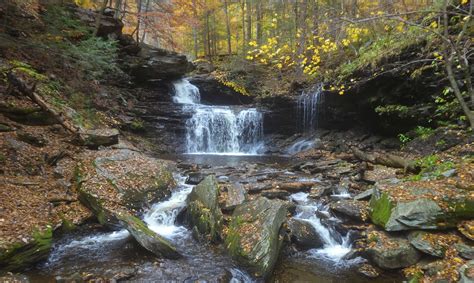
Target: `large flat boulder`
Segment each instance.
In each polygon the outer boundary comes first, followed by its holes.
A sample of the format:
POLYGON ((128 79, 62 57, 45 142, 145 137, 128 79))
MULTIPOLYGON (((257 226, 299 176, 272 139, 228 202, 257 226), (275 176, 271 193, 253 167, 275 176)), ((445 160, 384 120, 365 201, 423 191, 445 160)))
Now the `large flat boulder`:
POLYGON ((288 212, 287 204, 279 200, 270 200, 264 197, 260 197, 255 200, 244 203, 236 207, 233 213, 231 222, 229 225, 225 240, 225 244, 228 251, 232 258, 242 265, 248 268, 255 276, 265 278, 269 276, 272 272, 279 255, 283 242, 283 238, 281 234, 281 229, 283 224, 286 220, 286 216, 288 212))
POLYGON ((137 82, 146 83, 152 83, 161 80, 170 80, 180 78, 188 72, 192 71, 193 67, 191 63, 188 61, 186 56, 178 53, 154 47, 144 44, 140 44, 141 49, 139 53, 135 56, 127 58, 125 63, 131 74, 137 82))
POLYGON ((208 240, 215 242, 219 241, 223 223, 223 215, 218 203, 219 186, 214 175, 209 175, 194 188, 187 198, 187 218, 189 222, 199 234, 208 238, 208 240))
POLYGON ((319 248, 324 245, 324 241, 314 228, 309 221, 303 219, 293 218, 288 221, 288 227, 290 231, 290 235, 292 240, 299 248, 304 249, 319 248))
POLYGON ((414 181, 376 187, 371 198, 369 212, 372 222, 382 227, 388 231, 396 231, 416 229, 444 229, 454 227, 463 219, 472 219, 474 216, 474 196, 469 192, 463 189, 459 189, 454 185, 444 180, 437 180, 433 181, 414 181))
POLYGON ((140 211, 170 194, 170 190, 176 185, 171 171, 173 163, 163 160, 157 160, 131 150, 122 149, 120 150, 107 150, 87 153, 82 158, 76 170, 77 187, 80 199, 94 214, 100 223, 113 228, 126 228, 137 241, 143 247, 160 256, 176 259, 179 255, 174 247, 164 238, 147 228, 146 224, 135 215, 140 211))
POLYGON ((392 236, 385 232, 381 231, 373 231, 368 234, 367 239, 368 242, 367 253, 372 262, 382 269, 395 269, 407 267, 416 264, 421 257, 421 253, 414 248, 407 239, 400 237, 392 236))

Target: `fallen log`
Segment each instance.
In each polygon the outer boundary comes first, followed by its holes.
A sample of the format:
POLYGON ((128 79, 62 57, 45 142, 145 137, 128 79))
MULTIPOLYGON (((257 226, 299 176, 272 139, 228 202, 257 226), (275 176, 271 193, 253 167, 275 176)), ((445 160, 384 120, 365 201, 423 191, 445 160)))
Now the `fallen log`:
POLYGON ((35 103, 44 111, 52 115, 57 121, 59 123, 66 129, 70 132, 78 135, 81 131, 81 129, 66 119, 65 115, 61 112, 59 112, 55 109, 39 95, 35 93, 36 83, 31 87, 27 86, 27 84, 21 79, 16 76, 10 71, 7 76, 9 83, 14 87, 21 93, 27 96, 35 103))
POLYGON ((404 169, 405 172, 418 173, 420 170, 415 161, 399 156, 391 154, 369 153, 364 152, 354 147, 351 148, 351 149, 355 157, 363 161, 370 162, 368 163, 383 165, 388 167, 404 169))

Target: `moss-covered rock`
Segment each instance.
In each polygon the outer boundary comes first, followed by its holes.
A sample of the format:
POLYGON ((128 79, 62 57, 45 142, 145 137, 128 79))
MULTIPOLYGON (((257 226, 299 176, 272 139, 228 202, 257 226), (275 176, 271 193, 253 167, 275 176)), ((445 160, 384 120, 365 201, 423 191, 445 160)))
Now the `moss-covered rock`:
POLYGON ((236 207, 233 213, 231 222, 229 226, 225 240, 225 244, 228 251, 232 258, 242 265, 246 267, 256 276, 265 278, 270 275, 278 258, 283 242, 283 237, 280 232, 283 224, 286 220, 286 216, 288 212, 287 204, 279 200, 270 200, 260 196, 258 199, 244 203, 236 207))
POLYGON ((4 249, 0 249, 0 271, 14 271, 44 259, 49 254, 52 244, 52 229, 50 225, 44 229, 35 231, 31 236, 31 239, 13 244, 4 249))
POLYGON ((148 250, 161 257, 176 259, 180 257, 180 255, 175 248, 169 241, 148 228, 144 222, 138 218, 126 212, 120 212, 115 216, 120 220, 123 225, 137 241, 139 244, 148 250))
POLYGON ((425 182, 409 182, 375 189, 371 199, 369 212, 372 222, 382 227, 388 231, 397 231, 415 229, 443 229, 453 227, 462 219, 468 219, 474 217, 474 200, 467 191, 458 189, 454 186, 438 182, 425 182))
POLYGON ((217 241, 221 238, 221 234, 223 221, 223 215, 219 207, 218 203, 219 187, 215 176, 211 175, 208 176, 195 187, 189 195, 187 199, 187 218, 190 224, 196 228, 200 235, 204 235, 211 241, 217 241))

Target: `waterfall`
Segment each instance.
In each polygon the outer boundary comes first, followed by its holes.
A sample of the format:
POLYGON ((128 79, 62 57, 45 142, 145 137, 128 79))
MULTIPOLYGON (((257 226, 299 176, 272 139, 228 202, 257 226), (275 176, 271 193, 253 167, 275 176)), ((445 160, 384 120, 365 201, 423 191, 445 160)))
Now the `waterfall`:
POLYGON ((328 227, 322 223, 320 218, 316 214, 316 212, 329 216, 329 219, 338 221, 336 218, 332 217, 327 207, 315 201, 309 200, 307 193, 298 193, 291 195, 291 199, 297 203, 296 218, 309 222, 317 233, 320 235, 325 245, 320 249, 313 249, 308 251, 311 257, 321 257, 338 263, 351 249, 351 246, 349 238, 349 234, 343 237, 336 231, 330 227, 328 227))
POLYGON ((236 107, 224 106, 213 106, 200 104, 200 97, 198 88, 185 79, 182 79, 174 82, 174 88, 175 92, 173 98, 174 103, 186 104, 187 109, 192 112, 192 116, 186 121, 186 145, 187 153, 198 154, 257 154, 262 150, 263 144, 263 114, 255 108, 240 109, 236 107))
POLYGON ((192 84, 186 79, 181 79, 179 80, 174 82, 173 85, 174 91, 173 102, 183 104, 196 104, 200 102, 200 93, 198 88, 192 84))
POLYGON ((318 120, 318 115, 320 111, 320 105, 322 101, 322 84, 317 84, 310 89, 302 92, 297 101, 297 114, 299 123, 301 123, 300 127, 304 133, 312 133, 316 129, 318 120))
POLYGON ((151 230, 171 240, 184 235, 189 232, 185 227, 176 225, 176 219, 178 215, 186 206, 186 198, 191 191, 193 186, 184 184, 186 177, 180 176, 177 177, 179 186, 177 190, 174 191, 169 199, 163 202, 158 203, 152 206, 152 207, 144 217, 144 221, 151 230))

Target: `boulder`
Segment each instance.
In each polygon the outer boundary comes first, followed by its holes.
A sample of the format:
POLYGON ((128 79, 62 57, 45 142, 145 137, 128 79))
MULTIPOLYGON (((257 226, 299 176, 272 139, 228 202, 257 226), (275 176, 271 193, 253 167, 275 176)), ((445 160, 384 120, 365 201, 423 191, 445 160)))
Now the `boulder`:
MULTIPOLYGON (((104 13, 102 16, 97 34, 98 36, 106 38, 111 38, 118 39, 122 34, 122 29, 125 25, 118 19, 114 18, 113 14, 108 13, 104 13)), ((75 7, 74 13, 79 19, 90 27, 95 29, 96 25, 96 19, 100 13, 94 11, 75 7)))
POLYGON ((459 223, 457 227, 459 232, 468 239, 472 241, 474 241, 474 220, 467 220, 459 223))
POLYGON ((189 173, 185 183, 188 184, 192 185, 196 185, 200 183, 207 175, 199 172, 192 172, 190 173, 189 173))
POLYGON ((334 203, 331 203, 330 208, 335 212, 351 219, 363 222, 367 220, 368 214, 368 206, 367 202, 362 201, 350 200, 340 200, 334 203))
POLYGON ((415 229, 443 229, 453 227, 460 221, 465 218, 470 218, 474 217, 474 200, 466 191, 458 189, 454 186, 438 181, 431 181, 429 182, 406 182, 404 183, 375 188, 370 201, 370 207, 369 212, 372 222, 382 227, 388 231, 397 231, 415 229))
POLYGON ((227 195, 224 207, 222 208, 225 210, 232 210, 238 205, 242 204, 247 198, 247 194, 245 190, 241 184, 239 183, 232 183, 224 186, 227 190, 227 195))
POLYGON ((407 239, 401 237, 391 236, 389 234, 382 231, 373 231, 368 234, 368 240, 367 255, 377 266, 383 269, 395 269, 407 267, 417 263, 421 256, 421 254, 411 245, 407 239))
POLYGON ((460 256, 466 259, 473 260, 474 258, 474 247, 470 245, 468 245, 464 243, 458 243, 454 245, 455 248, 458 252, 460 256))
POLYGON ((290 233, 291 238, 294 243, 299 247, 303 249, 319 248, 323 246, 324 242, 314 228, 309 222, 302 219, 295 218, 291 218, 288 222, 288 226, 290 233))
POLYGON ((87 130, 80 134, 83 141, 83 145, 87 146, 87 147, 96 149, 100 146, 108 146, 118 144, 119 140, 119 131, 116 129, 109 129, 105 128, 102 129, 87 130))
POLYGON ((460 278, 458 282, 459 283, 470 283, 474 282, 474 260, 470 260, 472 261, 468 261, 466 264, 462 265, 460 269, 459 270, 459 274, 460 278))
POLYGON ((195 187, 193 188, 192 192, 188 195, 187 202, 187 218, 189 222, 199 234, 208 238, 208 240, 215 242, 219 241, 223 223, 223 215, 219 207, 218 201, 219 187, 216 179, 214 175, 209 175, 195 187))
POLYGON ((365 191, 360 193, 355 196, 354 195, 354 200, 369 200, 371 197, 373 193, 373 189, 369 189, 365 191))
POLYGON ((31 239, 24 238, 16 243, 5 247, 0 241, 0 274, 4 271, 14 271, 37 262, 46 258, 48 255, 52 246, 52 226, 48 226, 41 230, 38 230, 31 235, 31 239))
POLYGON ((154 81, 165 80, 171 80, 179 78, 186 74, 188 72, 192 71, 193 68, 191 63, 189 63, 185 55, 162 49, 153 47, 145 44, 140 44, 141 50, 137 55, 128 57, 126 63, 131 74, 138 83, 153 83, 154 81))
POLYGON ((175 248, 168 240, 149 229, 143 221, 127 212, 121 212, 117 214, 117 218, 120 220, 123 225, 137 241, 143 247, 152 252, 158 256, 167 258, 176 259, 180 257, 180 255, 175 248))
POLYGON ((231 222, 230 222, 225 240, 225 245, 232 258, 242 265, 248 268, 255 276, 266 278, 272 273, 274 266, 277 261, 283 243, 282 228, 283 223, 285 222, 288 211, 286 202, 278 200, 270 200, 264 197, 260 197, 252 201, 246 202, 236 207, 233 213, 231 222))
POLYGON ((414 231, 409 234, 408 238, 413 247, 420 251, 429 255, 442 258, 445 254, 449 246, 449 242, 442 241, 442 238, 447 235, 430 233, 422 231, 414 231))
POLYGON ((169 195, 171 188, 176 185, 171 170, 173 164, 168 161, 151 158, 138 152, 125 149, 109 150, 87 152, 81 157, 81 161, 76 170, 76 186, 78 190, 80 201, 92 211, 101 224, 114 228, 126 228, 140 245, 159 256, 171 258, 176 258, 180 256, 176 250, 167 240, 150 230, 140 219, 135 216, 137 212, 169 195))

